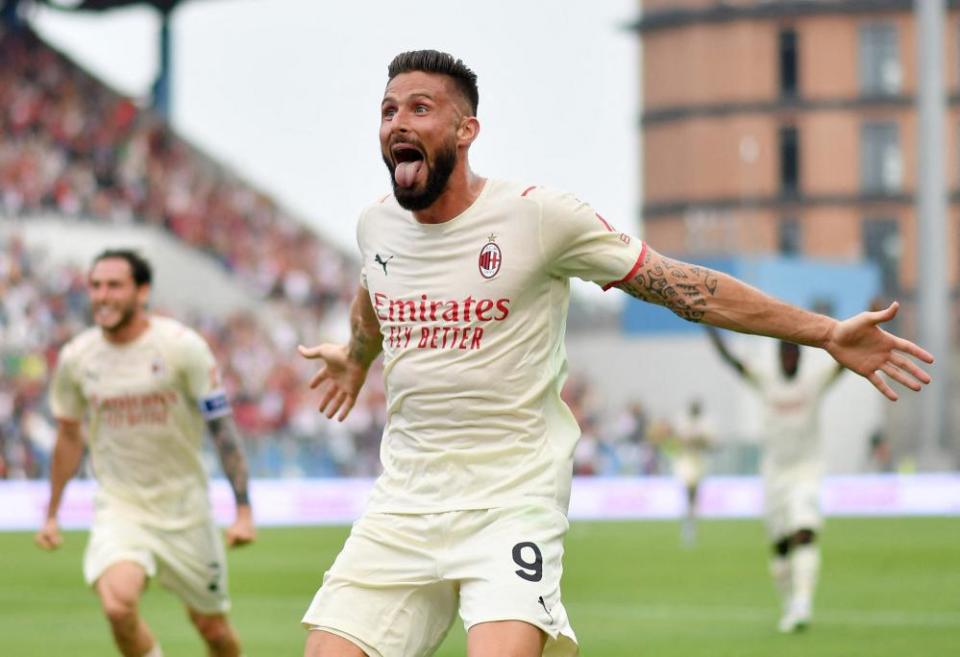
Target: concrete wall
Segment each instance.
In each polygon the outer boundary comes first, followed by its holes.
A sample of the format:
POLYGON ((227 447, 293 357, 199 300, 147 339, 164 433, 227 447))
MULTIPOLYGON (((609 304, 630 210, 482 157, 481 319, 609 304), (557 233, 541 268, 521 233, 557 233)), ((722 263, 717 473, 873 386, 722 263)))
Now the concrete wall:
POLYGON ((154 269, 154 279, 152 305, 180 313, 200 309, 207 313, 222 315, 238 310, 257 310, 259 303, 251 294, 232 279, 229 273, 212 258, 185 246, 159 229, 142 226, 122 226, 57 219, 53 216, 15 220, 7 218, 0 219, 0 235, 19 234, 31 249, 38 249, 44 252, 55 262, 68 262, 86 268, 96 254, 107 248, 137 248, 150 261, 154 269))
MULTIPOLYGON (((651 417, 671 420, 679 415, 691 399, 699 397, 718 432, 719 441, 759 443, 762 439, 760 420, 761 409, 755 395, 719 357, 702 333, 679 337, 663 336, 626 338, 618 333, 569 336, 566 342, 571 371, 585 374, 601 395, 607 408, 619 408, 633 400, 641 401, 651 417)), ((858 472, 862 470, 870 433, 883 421, 891 405, 866 381, 851 373, 845 373, 829 393, 822 408, 821 428, 828 473, 858 472)), ((727 338, 731 352, 750 363, 776 362, 776 342, 768 339, 729 334, 727 338)), ((802 358, 811 360, 829 358, 825 353, 808 348, 802 358)))

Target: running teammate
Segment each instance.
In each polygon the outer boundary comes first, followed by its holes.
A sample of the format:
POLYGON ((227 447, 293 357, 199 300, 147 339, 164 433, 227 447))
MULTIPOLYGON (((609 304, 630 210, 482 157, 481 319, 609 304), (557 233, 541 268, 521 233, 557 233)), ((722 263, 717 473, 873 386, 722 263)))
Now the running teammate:
POLYGON ((95 326, 78 335, 62 349, 51 386, 50 401, 58 426, 51 468, 51 495, 45 524, 35 537, 39 546, 52 550, 63 542, 56 519, 65 486, 81 462, 84 449, 84 424, 93 468, 98 485, 95 500, 95 516, 83 563, 85 581, 97 592, 120 653, 126 657, 161 657, 161 647, 139 613, 138 603, 148 579, 154 577, 183 601, 189 616, 214 657, 234 657, 240 654, 239 639, 228 621, 227 566, 221 537, 211 517, 207 493, 207 478, 200 455, 204 424, 209 430, 236 498, 236 518, 225 534, 230 546, 250 543, 255 535, 248 493, 248 470, 237 431, 210 348, 198 334, 174 320, 151 315, 146 310, 152 275, 150 265, 134 251, 109 250, 96 257, 89 275, 89 290, 95 326))
POLYGON ((827 391, 844 370, 838 363, 812 363, 809 359, 801 360, 801 350, 796 344, 780 341, 778 367, 770 369, 751 367, 731 354, 717 331, 708 327, 708 332, 723 360, 757 391, 763 404, 763 448, 761 466, 764 494, 764 510, 768 535, 772 545, 770 571, 782 601, 782 616, 778 626, 781 632, 789 633, 805 629, 812 620, 813 601, 820 563, 819 545, 816 540, 822 523, 819 495, 823 467, 819 426, 821 403, 827 391))
POLYGON ((687 319, 824 347, 839 361, 871 379, 887 396, 896 396, 875 373, 881 368, 914 390, 930 378, 900 351, 931 361, 927 352, 876 327, 894 314, 897 307, 840 322, 781 303, 726 275, 662 257, 639 240, 618 231, 588 205, 569 194, 480 176, 471 171, 467 152, 479 133, 477 76, 459 60, 434 50, 397 55, 391 64, 381 107, 380 150, 390 174, 394 192, 364 210, 357 226, 363 273, 352 307, 350 343, 301 347, 301 355, 325 362, 310 384, 321 389, 319 409, 330 418, 346 418, 374 359, 383 352, 388 415, 381 448, 382 469, 369 503, 302 619, 309 631, 305 651, 310 657, 414 657, 433 654, 458 612, 466 628, 468 657, 575 655, 578 647, 559 594, 574 446, 580 432, 559 394, 567 371, 563 343, 570 277, 578 277, 665 306, 687 319))
POLYGON ((696 541, 696 522, 698 514, 698 500, 700 484, 706 473, 706 454, 714 442, 713 430, 704 414, 701 400, 693 399, 684 413, 677 421, 671 433, 673 454, 672 458, 673 472, 683 485, 686 495, 686 511, 682 524, 682 538, 685 546, 692 547, 696 541))

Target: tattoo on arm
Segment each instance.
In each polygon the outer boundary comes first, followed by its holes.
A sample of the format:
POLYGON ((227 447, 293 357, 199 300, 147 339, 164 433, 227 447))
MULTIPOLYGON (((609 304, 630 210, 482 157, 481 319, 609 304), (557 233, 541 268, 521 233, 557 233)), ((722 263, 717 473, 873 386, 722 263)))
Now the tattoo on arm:
POLYGON ((228 415, 209 420, 208 425, 213 441, 219 455, 222 468, 233 489, 237 505, 249 505, 248 482, 249 477, 247 464, 238 430, 232 416, 228 415))
POLYGON ((382 350, 382 338, 379 321, 370 303, 369 294, 365 289, 361 288, 355 298, 350 311, 351 335, 348 348, 348 357, 366 367, 375 360, 382 350))
POLYGON ((351 319, 351 336, 349 344, 349 357, 365 366, 369 365, 377 356, 380 352, 382 348, 382 341, 381 334, 377 331, 372 333, 368 331, 361 317, 356 316, 351 319))
POLYGON ((657 254, 652 255, 648 249, 639 273, 632 279, 617 286, 628 294, 642 300, 664 306, 682 318, 694 322, 700 322, 710 306, 709 300, 717 294, 720 279, 715 272, 709 269, 686 263, 674 261, 657 254))

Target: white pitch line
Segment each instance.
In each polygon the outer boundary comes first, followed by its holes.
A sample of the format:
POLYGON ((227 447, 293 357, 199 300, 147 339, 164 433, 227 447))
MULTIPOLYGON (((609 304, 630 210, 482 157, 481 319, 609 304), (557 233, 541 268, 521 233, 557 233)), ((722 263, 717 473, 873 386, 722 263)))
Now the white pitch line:
MULTIPOLYGON (((657 605, 597 603, 578 604, 574 602, 567 605, 574 619, 592 614, 625 619, 736 622, 752 623, 769 621, 777 617, 777 607, 773 601, 769 607, 671 605, 657 605)), ((814 623, 826 625, 932 627, 949 627, 960 628, 960 613, 942 612, 914 612, 902 610, 861 610, 824 608, 815 610, 814 623)))

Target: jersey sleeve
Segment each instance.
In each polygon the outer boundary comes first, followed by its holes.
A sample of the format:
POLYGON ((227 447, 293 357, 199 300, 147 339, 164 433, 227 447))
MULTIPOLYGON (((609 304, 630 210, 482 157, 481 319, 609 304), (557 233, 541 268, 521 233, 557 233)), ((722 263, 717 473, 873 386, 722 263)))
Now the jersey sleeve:
POLYGON ((614 229, 606 220, 589 205, 570 195, 538 189, 533 196, 541 202, 541 240, 549 274, 560 277, 575 277, 601 285, 606 290, 633 277, 641 266, 646 249, 643 241, 614 229))
POLYGON ((230 414, 231 410, 215 359, 209 346, 200 335, 191 330, 185 331, 179 344, 179 365, 187 396, 196 403, 202 415, 208 420, 230 414))
POLYGON ((60 353, 53 375, 49 391, 49 401, 52 413, 56 419, 74 420, 79 421, 83 419, 86 409, 86 402, 78 380, 75 374, 76 365, 72 350, 68 344, 60 353))

